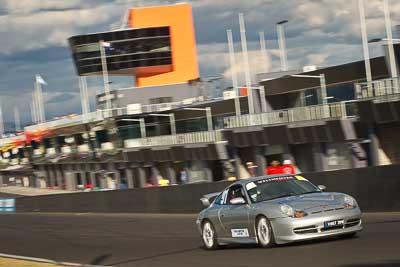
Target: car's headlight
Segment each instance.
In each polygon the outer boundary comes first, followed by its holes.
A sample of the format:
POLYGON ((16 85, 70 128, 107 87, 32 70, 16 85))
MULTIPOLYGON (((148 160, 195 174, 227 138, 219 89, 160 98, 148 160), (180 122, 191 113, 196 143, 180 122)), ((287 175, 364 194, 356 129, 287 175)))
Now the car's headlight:
POLYGON ((348 209, 352 209, 358 207, 358 205, 356 201, 353 197, 345 195, 343 200, 344 208, 348 209))
POLYGON ((296 218, 301 218, 307 216, 307 214, 305 212, 301 211, 297 211, 292 207, 286 204, 281 204, 280 207, 281 211, 289 217, 296 218))

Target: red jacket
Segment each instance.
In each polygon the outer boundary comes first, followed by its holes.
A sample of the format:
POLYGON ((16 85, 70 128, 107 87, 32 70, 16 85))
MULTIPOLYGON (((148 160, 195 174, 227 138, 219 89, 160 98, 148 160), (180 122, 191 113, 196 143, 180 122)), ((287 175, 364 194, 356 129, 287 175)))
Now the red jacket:
POLYGON ((281 173, 284 174, 295 174, 295 170, 293 166, 290 164, 285 165, 281 166, 281 173))
POLYGON ((267 167, 265 172, 267 176, 268 175, 280 174, 282 173, 281 171, 281 167, 279 166, 271 166, 267 167))

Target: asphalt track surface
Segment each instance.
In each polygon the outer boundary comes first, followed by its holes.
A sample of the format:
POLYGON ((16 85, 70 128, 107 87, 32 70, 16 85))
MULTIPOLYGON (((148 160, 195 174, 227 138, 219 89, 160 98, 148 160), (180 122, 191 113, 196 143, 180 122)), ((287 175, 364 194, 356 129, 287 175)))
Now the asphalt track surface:
POLYGON ((21 197, 20 195, 5 193, 0 192, 0 198, 14 198, 21 197))
POLYGON ((53 260, 89 264, 119 266, 226 266, 230 267, 243 266, 294 266, 376 267, 400 267, 400 213, 364 214, 364 231, 357 237, 345 240, 336 238, 281 246, 270 249, 263 249, 253 245, 233 246, 215 251, 205 251, 195 227, 195 215, 104 214, 0 214, 0 253, 52 259, 53 260))

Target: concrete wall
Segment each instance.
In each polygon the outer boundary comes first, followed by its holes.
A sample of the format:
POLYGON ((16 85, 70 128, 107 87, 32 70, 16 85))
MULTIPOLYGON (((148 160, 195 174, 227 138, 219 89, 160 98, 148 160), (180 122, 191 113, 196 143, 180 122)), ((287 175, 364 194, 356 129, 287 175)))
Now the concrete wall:
MULTIPOLYGON (((114 191, 67 194, 17 198, 17 212, 30 212, 34 211, 47 212, 86 212, 119 213, 198 213, 202 208, 199 200, 205 193, 218 192, 230 184, 226 182, 215 182, 177 186, 137 189, 120 190, 114 191)), ((383 166, 326 172, 305 174, 303 175, 317 185, 322 184, 326 185, 329 191, 347 193, 355 197, 364 211, 400 211, 400 175, 400 165, 383 166)))

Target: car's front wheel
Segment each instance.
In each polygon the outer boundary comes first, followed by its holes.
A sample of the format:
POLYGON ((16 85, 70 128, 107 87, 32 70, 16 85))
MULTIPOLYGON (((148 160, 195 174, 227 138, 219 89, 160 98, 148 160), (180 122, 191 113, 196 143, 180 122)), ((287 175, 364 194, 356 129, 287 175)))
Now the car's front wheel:
POLYGON ((256 231, 258 243, 260 246, 265 248, 267 247, 271 247, 275 245, 274 237, 271 225, 267 218, 263 216, 259 218, 258 219, 256 223, 256 231))
POLYGON ((211 222, 210 221, 206 221, 203 223, 202 232, 202 237, 205 248, 209 250, 213 250, 218 248, 217 236, 214 228, 211 222))

